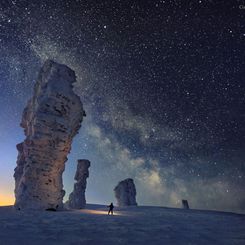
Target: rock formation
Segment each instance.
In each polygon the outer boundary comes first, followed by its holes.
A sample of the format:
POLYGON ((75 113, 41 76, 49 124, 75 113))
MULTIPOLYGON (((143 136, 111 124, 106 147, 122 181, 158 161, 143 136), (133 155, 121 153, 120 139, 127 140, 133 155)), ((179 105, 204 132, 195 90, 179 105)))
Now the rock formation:
POLYGON ((17 145, 18 154, 17 163, 15 170, 15 198, 16 196, 15 207, 18 209, 61 209, 63 206, 62 200, 65 193, 63 189, 62 174, 65 168, 65 163, 67 160, 67 156, 70 151, 73 137, 78 133, 83 117, 83 107, 79 97, 73 91, 73 83, 76 81, 75 72, 66 66, 47 60, 40 72, 34 88, 34 95, 28 102, 22 116, 21 127, 23 127, 26 138, 23 142, 17 145))
POLYGON ((119 184, 115 187, 114 191, 118 206, 126 206, 137 205, 136 200, 136 190, 135 185, 133 179, 128 178, 118 183, 119 184))
POLYGON ((77 169, 74 180, 75 179, 77 181, 74 185, 74 189, 72 193, 69 196, 68 207, 74 209, 79 209, 84 208, 86 204, 85 193, 87 181, 86 180, 89 176, 89 172, 88 168, 90 167, 90 162, 89 160, 81 159, 83 160, 78 160, 77 169))
POLYGON ((182 208, 185 209, 189 209, 189 205, 187 200, 182 200, 182 208))

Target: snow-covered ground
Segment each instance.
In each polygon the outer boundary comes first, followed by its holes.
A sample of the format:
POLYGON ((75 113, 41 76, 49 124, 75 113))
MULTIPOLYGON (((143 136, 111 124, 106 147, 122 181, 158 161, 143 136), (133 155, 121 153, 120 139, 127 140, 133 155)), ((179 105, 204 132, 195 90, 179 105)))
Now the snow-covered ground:
POLYGON ((184 245, 191 244, 241 244, 245 245, 245 215, 239 214, 209 211, 190 210, 156 207, 149 207, 145 206, 126 208, 115 208, 115 216, 108 216, 106 206, 98 205, 87 205, 87 209, 74 211, 46 212, 33 211, 31 212, 16 211, 11 207, 0 207, 0 245, 31 245, 40 244, 44 245, 53 244, 70 244, 74 245, 83 244, 104 245, 131 244, 141 244, 145 245, 154 244, 180 244, 184 245))

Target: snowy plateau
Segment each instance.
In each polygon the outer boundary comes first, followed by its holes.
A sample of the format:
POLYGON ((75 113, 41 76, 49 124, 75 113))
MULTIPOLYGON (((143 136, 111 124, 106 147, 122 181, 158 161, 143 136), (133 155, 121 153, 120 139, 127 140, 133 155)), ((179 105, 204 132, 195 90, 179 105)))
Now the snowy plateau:
POLYGON ((192 245, 197 244, 218 244, 222 245, 229 244, 245 244, 245 215, 225 212, 197 210, 190 210, 171 208, 147 206, 129 207, 116 207, 113 216, 107 214, 108 210, 107 206, 103 205, 87 204, 86 209, 51 212, 45 211, 20 211, 16 210, 11 206, 0 207, 0 245, 36 245, 62 244, 77 245, 83 244, 100 245, 133 244, 155 245, 172 244, 192 245))

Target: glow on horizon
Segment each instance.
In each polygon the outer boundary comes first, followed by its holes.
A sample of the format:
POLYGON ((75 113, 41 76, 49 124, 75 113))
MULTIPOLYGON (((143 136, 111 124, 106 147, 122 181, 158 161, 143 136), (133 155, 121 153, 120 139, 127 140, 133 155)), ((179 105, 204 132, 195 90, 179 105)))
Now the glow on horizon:
MULTIPOLYGON (((81 209, 83 210, 80 210, 80 212, 88 214, 104 215, 108 215, 108 211, 100 210, 85 209, 81 209)), ((120 216, 125 215, 117 211, 115 212, 114 210, 113 215, 118 216, 120 216)))
POLYGON ((0 198, 0 206, 4 206, 13 205, 15 201, 14 195, 12 193, 10 194, 4 194, 2 195, 1 193, 0 198))

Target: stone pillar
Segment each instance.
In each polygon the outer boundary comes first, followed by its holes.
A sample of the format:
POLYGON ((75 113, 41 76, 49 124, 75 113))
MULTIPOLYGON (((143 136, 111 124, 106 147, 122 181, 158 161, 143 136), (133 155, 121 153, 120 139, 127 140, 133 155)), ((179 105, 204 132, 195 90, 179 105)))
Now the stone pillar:
POLYGON ((135 206, 137 205, 136 200, 136 190, 135 185, 133 179, 128 178, 118 183, 119 184, 115 187, 114 191, 118 206, 129 206, 133 205, 135 206))
POLYGON ((79 209, 84 208, 86 204, 85 193, 87 183, 87 179, 89 176, 89 172, 88 168, 90 167, 90 162, 89 160, 81 159, 82 160, 78 160, 77 169, 74 180, 75 179, 77 181, 74 185, 74 189, 72 193, 69 195, 68 206, 70 208, 75 209, 79 209))
POLYGON ((187 200, 182 200, 182 205, 183 209, 189 209, 189 205, 187 200))
POLYGON ((84 112, 82 104, 79 97, 73 92, 73 83, 76 82, 75 72, 66 66, 47 60, 41 70, 34 88, 34 92, 33 96, 28 102, 22 117, 21 126, 24 130, 26 138, 23 142, 17 145, 18 155, 17 164, 14 175, 15 179, 15 198, 16 196, 15 207, 18 209, 38 209, 42 210, 49 209, 61 209, 63 206, 62 200, 65 193, 63 189, 62 174, 65 168, 65 163, 67 160, 67 156, 70 151, 73 137, 77 134, 82 122, 84 112))

